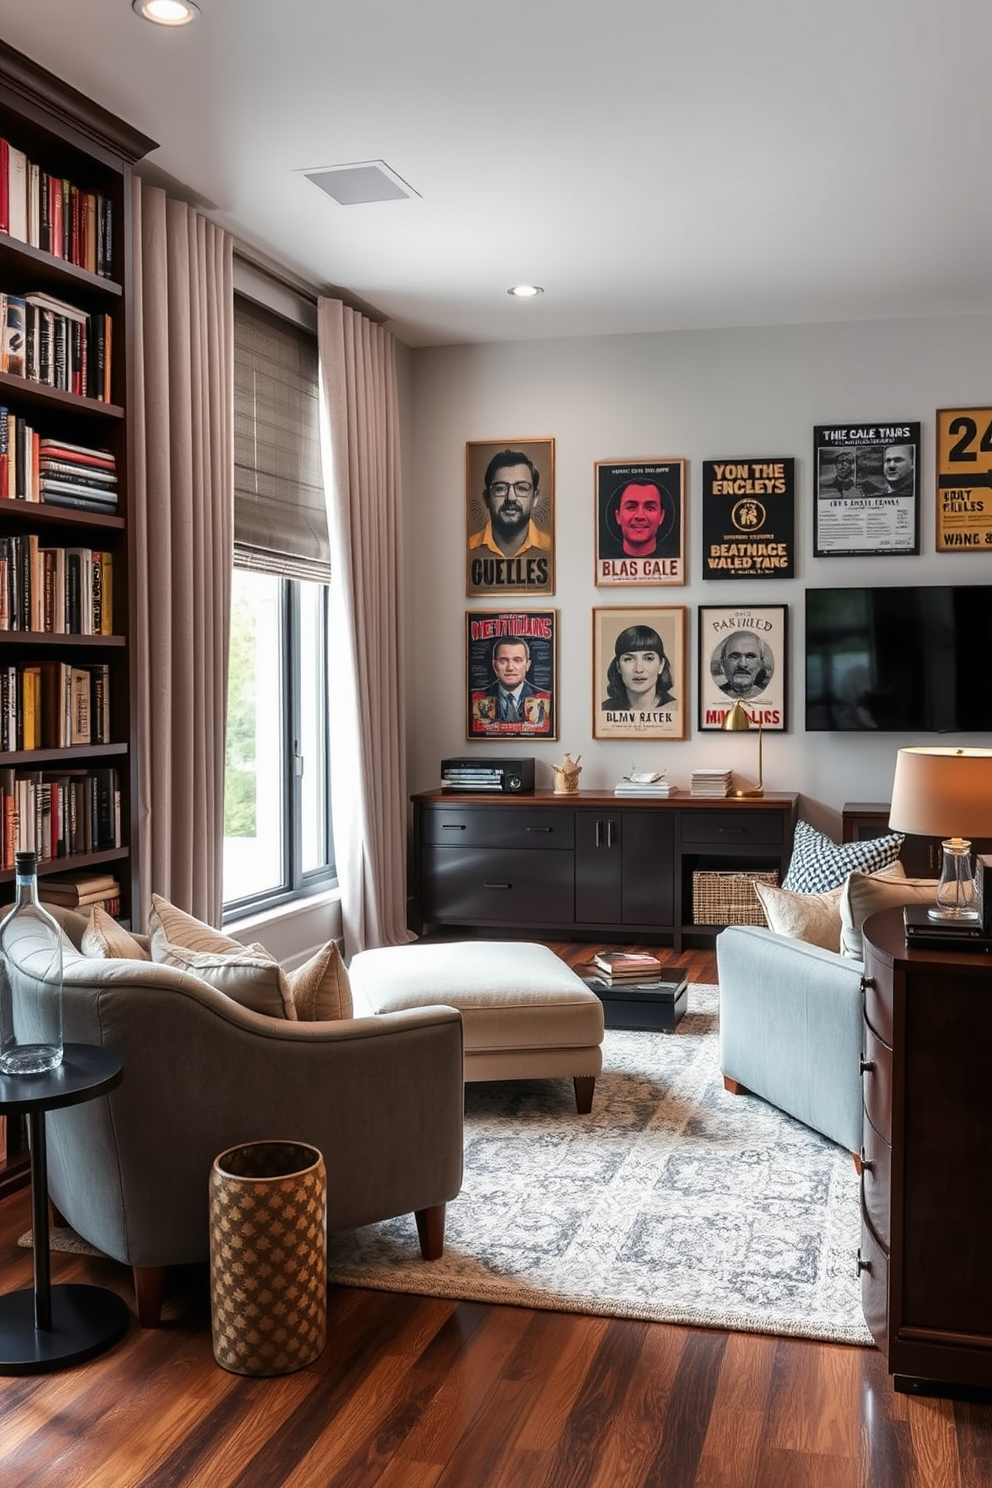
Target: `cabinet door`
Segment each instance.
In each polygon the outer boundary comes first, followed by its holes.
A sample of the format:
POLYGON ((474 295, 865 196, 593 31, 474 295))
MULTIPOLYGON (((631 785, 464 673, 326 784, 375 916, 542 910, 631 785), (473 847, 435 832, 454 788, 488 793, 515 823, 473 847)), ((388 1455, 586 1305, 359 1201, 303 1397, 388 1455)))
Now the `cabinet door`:
POLYGON ((669 812, 645 810, 627 810, 622 817, 622 917, 625 924, 665 927, 674 925, 674 818, 669 812))
POLYGON ((621 812, 580 810, 575 813, 575 919, 578 924, 597 924, 612 925, 621 923, 622 860, 621 851, 621 812))

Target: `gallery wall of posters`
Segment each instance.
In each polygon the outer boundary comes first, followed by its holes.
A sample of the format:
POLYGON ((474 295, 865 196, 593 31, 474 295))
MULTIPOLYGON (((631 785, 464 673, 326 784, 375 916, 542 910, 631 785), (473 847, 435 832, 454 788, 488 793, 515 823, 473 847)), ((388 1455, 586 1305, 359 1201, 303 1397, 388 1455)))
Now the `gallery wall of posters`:
POLYGON ((936 410, 937 467, 936 550, 940 552, 958 552, 992 548, 992 407, 936 410))
POLYGON ((621 738, 680 739, 685 736, 687 712, 687 681, 685 665, 685 606, 656 607, 594 608, 593 613, 593 738, 621 738))
POLYGON ((597 462, 595 466, 596 532, 596 585, 601 586, 639 585, 681 585, 685 583, 684 527, 685 495, 685 460, 677 459, 662 461, 597 462))
POLYGON ((814 553, 815 557, 902 554, 919 554, 919 468, 920 422, 906 422, 814 427, 814 553))
POLYGON ((795 574, 794 479, 795 462, 793 457, 761 460, 743 459, 703 462, 702 493, 703 543, 703 579, 739 579, 792 578, 795 574))
POLYGON ((554 517, 554 439, 525 439, 466 443, 466 594, 498 598, 514 594, 554 594, 555 584, 554 517))
POLYGON ((698 612, 698 728, 702 730, 719 730, 728 711, 738 699, 742 702, 752 722, 772 731, 784 731, 788 726, 786 702, 787 667, 787 606, 700 606, 698 612))
POLYGON ((557 739, 557 610, 533 611, 472 611, 466 613, 467 738, 504 740, 514 738, 557 739))

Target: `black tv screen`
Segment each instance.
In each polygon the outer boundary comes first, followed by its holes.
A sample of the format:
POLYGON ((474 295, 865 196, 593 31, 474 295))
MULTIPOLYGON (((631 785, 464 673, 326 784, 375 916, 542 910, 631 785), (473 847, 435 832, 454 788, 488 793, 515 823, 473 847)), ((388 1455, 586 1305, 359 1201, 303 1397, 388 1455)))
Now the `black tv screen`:
POLYGON ((809 589, 806 593, 806 731, 882 731, 903 733, 992 731, 992 585, 809 589))

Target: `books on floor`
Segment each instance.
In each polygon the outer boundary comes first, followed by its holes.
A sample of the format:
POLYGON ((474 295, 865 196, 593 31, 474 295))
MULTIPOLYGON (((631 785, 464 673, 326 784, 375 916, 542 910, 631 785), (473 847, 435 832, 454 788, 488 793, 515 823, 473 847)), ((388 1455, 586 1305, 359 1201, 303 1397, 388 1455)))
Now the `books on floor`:
POLYGON ((622 982, 646 984, 657 980, 661 973, 662 967, 659 959, 648 952, 619 951, 602 951, 594 955, 590 964, 596 975, 613 986, 622 982))
POLYGON ((705 798, 725 798, 730 794, 732 783, 732 773, 731 769, 709 768, 692 770, 690 781, 690 796, 705 798))

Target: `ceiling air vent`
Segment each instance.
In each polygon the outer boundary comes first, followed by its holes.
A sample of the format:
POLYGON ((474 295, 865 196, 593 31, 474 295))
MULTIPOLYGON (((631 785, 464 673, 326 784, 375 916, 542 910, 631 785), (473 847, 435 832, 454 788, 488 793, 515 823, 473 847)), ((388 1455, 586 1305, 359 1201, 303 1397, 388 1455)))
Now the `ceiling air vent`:
POLYGON ((332 166, 304 173, 308 179, 343 206, 412 198, 420 195, 381 160, 332 166))

